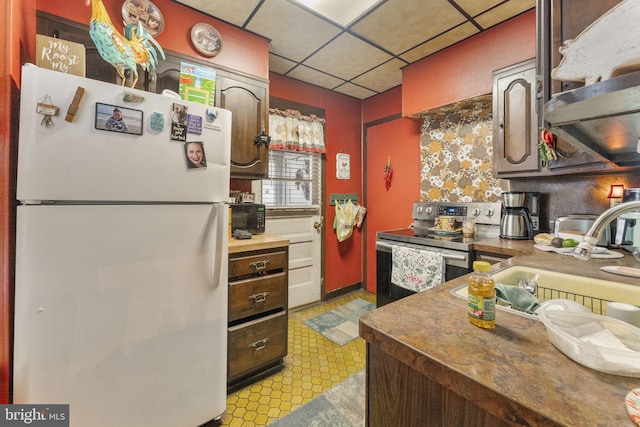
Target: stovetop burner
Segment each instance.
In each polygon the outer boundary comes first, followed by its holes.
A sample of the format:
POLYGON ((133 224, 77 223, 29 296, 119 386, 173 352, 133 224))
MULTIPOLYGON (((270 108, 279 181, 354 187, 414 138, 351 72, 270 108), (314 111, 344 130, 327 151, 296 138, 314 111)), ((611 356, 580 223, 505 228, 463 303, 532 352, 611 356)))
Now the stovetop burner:
POLYGON ((388 240, 413 244, 469 252, 472 248, 473 243, 483 240, 499 237, 501 209, 501 203, 475 202, 415 202, 413 206, 413 217, 414 221, 413 228, 400 229, 378 232, 377 240, 388 240), (437 234, 429 230, 433 227, 435 218, 443 215, 455 216, 460 223, 464 217, 470 216, 476 218, 476 233, 472 236, 460 234, 437 234))

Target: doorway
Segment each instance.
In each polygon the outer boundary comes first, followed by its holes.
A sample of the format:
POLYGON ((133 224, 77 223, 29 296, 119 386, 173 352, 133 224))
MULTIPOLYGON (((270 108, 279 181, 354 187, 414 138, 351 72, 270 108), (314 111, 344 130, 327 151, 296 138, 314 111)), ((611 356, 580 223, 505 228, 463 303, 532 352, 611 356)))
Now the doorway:
POLYGON ((322 205, 324 186, 322 178, 323 158, 321 154, 282 150, 269 150, 269 179, 261 180, 261 200, 267 207, 266 233, 281 236, 289 239, 289 308, 304 306, 321 301, 323 294, 323 271, 324 214, 322 205))

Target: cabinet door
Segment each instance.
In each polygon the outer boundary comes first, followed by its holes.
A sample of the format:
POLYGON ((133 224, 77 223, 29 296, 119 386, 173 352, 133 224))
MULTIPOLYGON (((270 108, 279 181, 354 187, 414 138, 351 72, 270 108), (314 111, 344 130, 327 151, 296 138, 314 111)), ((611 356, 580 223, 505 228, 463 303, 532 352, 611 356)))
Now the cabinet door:
POLYGON ((532 59, 495 72, 493 79, 494 161, 496 176, 527 176, 539 174, 541 170, 538 147, 538 118, 535 107, 535 60, 532 59))
POLYGON ((225 76, 218 76, 216 84, 216 96, 218 106, 232 111, 233 116, 232 121, 231 175, 236 178, 247 178, 258 179, 267 177, 268 169, 268 148, 263 144, 254 143, 255 138, 263 132, 268 135, 268 122, 267 118, 268 104, 268 87, 257 82, 253 83, 225 76))

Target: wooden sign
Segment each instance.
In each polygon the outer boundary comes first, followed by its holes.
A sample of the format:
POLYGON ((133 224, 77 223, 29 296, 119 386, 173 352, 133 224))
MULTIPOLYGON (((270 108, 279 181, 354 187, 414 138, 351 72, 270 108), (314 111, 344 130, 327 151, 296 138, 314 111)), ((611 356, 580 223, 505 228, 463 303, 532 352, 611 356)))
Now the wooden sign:
POLYGON ((85 77, 86 62, 85 57, 85 48, 82 44, 38 34, 36 36, 36 65, 42 68, 49 69, 61 72, 85 77))

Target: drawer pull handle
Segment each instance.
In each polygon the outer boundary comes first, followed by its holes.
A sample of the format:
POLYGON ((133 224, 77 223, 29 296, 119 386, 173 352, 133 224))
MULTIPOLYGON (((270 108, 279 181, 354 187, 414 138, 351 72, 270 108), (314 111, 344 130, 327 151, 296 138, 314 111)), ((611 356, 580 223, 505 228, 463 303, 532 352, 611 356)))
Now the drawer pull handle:
POLYGON ((266 344, 269 340, 269 338, 264 338, 262 339, 252 343, 247 347, 252 348, 256 351, 258 351, 264 349, 266 346, 266 344))
POLYGON ((254 294, 248 297, 251 301, 252 299, 254 303, 262 303, 266 301, 266 297, 268 296, 270 292, 266 292, 265 290, 265 292, 254 294))
POLYGON ((250 263, 249 266, 255 268, 256 271, 260 271, 266 269, 268 264, 269 264, 269 260, 268 259, 264 259, 266 260, 257 261, 250 263))

